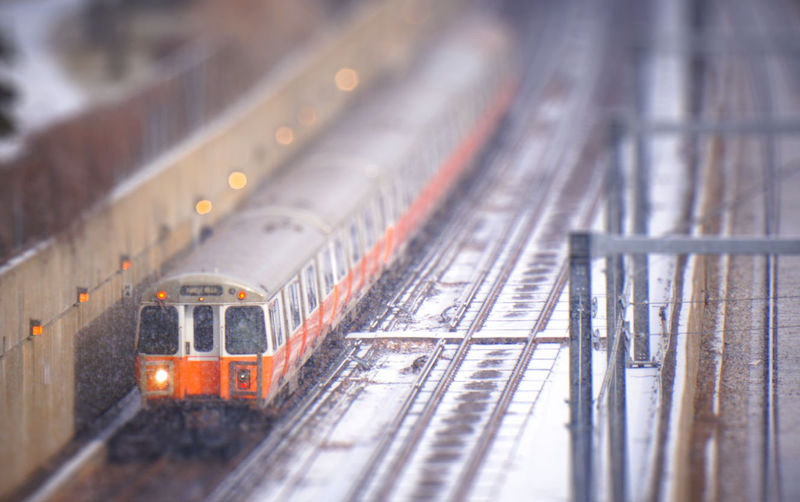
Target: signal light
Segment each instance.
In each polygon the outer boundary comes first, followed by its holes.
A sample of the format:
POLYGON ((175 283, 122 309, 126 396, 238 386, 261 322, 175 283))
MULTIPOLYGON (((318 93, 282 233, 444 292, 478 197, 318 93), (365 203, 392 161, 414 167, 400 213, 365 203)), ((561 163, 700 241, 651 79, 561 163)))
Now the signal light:
POLYGON ((247 177, 243 172, 235 171, 229 174, 228 181, 229 187, 232 189, 237 190, 241 189, 245 187, 247 183, 247 177))
POLYGON ((340 91, 349 92, 354 90, 359 84, 359 77, 357 72, 351 68, 344 67, 337 71, 334 78, 335 85, 340 91))
POLYGON ((246 293, 244 290, 240 290, 242 291, 239 291, 237 296, 239 300, 244 300, 246 297, 246 293))
POLYGON ((89 294, 87 288, 83 288, 79 287, 78 289, 77 287, 77 299, 78 303, 85 303, 89 301, 89 294))
POLYGON ((250 389, 250 369, 239 369, 237 372, 237 388, 241 390, 250 389))
POLYGON ((207 199, 203 199, 196 202, 195 209, 196 213, 200 215, 204 215, 209 213, 212 209, 213 205, 211 201, 207 199))
POLYGON ((127 255, 122 255, 120 258, 120 268, 122 271, 126 271, 130 269, 132 265, 131 258, 127 255))
POLYGON ((285 146, 289 145, 293 142, 295 138, 294 132, 291 127, 285 126, 281 126, 276 130, 275 134, 275 138, 278 143, 285 146))
POLYGON ((42 334, 43 330, 42 326, 41 321, 32 319, 30 321, 30 332, 31 336, 38 336, 42 334))
POLYGON ((159 290, 156 295, 157 299, 161 300, 165 300, 167 295, 166 296, 166 292, 162 290, 159 290))

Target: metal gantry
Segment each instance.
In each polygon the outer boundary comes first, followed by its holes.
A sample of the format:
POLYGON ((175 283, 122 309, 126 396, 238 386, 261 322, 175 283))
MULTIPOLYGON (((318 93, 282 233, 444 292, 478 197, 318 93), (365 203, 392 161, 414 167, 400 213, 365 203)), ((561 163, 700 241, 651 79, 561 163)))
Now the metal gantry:
MULTIPOLYGON (((772 238, 679 237, 657 238, 642 236, 623 237, 619 235, 584 232, 572 232, 569 238, 569 282, 570 386, 570 418, 573 501, 589 501, 594 499, 592 469, 594 453, 592 406, 593 402, 592 385, 591 261, 597 258, 622 256, 628 254, 762 255, 766 256, 787 255, 800 255, 800 239, 772 238)), ((620 454, 614 446, 613 439, 610 449, 612 476, 612 490, 627 484, 625 458, 614 458, 620 454)), ((624 427, 624 413, 615 415, 610 411, 617 407, 625 408, 624 386, 618 400, 610 397, 611 403, 609 417, 611 432, 624 427)), ((613 331, 620 337, 624 337, 614 322, 607 322, 609 352, 611 352, 613 331)), ((625 341, 621 340, 613 346, 621 345, 620 352, 626 353, 625 341)), ((622 360, 622 375, 624 375, 624 358, 617 357, 616 365, 622 360)), ((615 499, 625 493, 623 489, 612 494, 615 499)), ((616 298, 608 298, 608 303, 617 303, 616 298)), ((610 364, 613 359, 613 354, 609 356, 610 364)), ((612 391, 610 396, 616 395, 617 391, 612 391)))

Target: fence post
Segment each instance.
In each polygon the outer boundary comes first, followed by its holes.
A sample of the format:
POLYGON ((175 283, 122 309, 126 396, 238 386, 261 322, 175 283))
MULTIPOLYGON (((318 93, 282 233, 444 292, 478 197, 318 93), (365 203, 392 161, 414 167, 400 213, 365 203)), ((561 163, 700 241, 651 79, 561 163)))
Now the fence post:
POLYGON ((570 364, 570 421, 572 476, 572 499, 577 502, 589 502, 592 498, 592 459, 593 455, 592 434, 592 406, 591 335, 591 289, 590 274, 591 258, 590 254, 591 236, 585 233, 571 233, 569 237, 569 298, 570 320, 569 324, 570 342, 569 350, 570 364))
MULTIPOLYGON (((649 267, 647 254, 634 254, 633 259, 633 299, 634 361, 646 361, 650 360, 649 339, 649 267)), ((638 130, 635 136, 634 233, 644 236, 648 234, 648 224, 650 208, 649 194, 650 176, 650 169, 646 134, 638 130)), ((645 112, 646 83, 644 76, 644 53, 642 49, 637 49, 634 54, 635 98, 635 103, 637 118, 641 121, 645 112)))
MULTIPOLYGON (((606 254, 606 287, 607 363, 614 376, 611 382, 610 392, 607 394, 611 501, 626 501, 626 483, 627 461, 626 449, 625 356, 624 346, 615 353, 613 349, 618 326, 620 327, 625 314, 621 307, 620 302, 623 293, 624 273, 622 253, 606 254)), ((607 233, 611 235, 621 235, 624 220, 621 165, 621 151, 622 129, 619 123, 613 122, 610 129, 610 149, 611 155, 606 180, 606 221, 607 233)), ((624 344, 624 335, 619 342, 624 344)))

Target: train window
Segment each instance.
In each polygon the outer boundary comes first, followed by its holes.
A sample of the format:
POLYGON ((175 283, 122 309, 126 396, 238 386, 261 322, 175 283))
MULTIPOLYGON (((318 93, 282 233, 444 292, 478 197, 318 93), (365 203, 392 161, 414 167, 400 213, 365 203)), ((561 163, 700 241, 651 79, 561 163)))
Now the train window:
POLYGON ((214 341, 214 321, 213 308, 210 306, 195 306, 193 310, 193 336, 194 350, 200 352, 208 352, 213 349, 214 341))
POLYGON ((284 343, 283 326, 281 311, 280 299, 276 298, 269 306, 270 322, 270 326, 272 334, 272 338, 274 349, 276 349, 284 343))
POLYGON ((319 254, 319 261, 321 268, 324 295, 327 297, 333 289, 335 282, 332 258, 332 249, 327 245, 319 254))
POLYGON ((225 313, 225 347, 227 352, 231 354, 246 354, 261 353, 266 350, 266 338, 264 313, 261 307, 255 306, 229 307, 225 313))
POLYGON ((286 290, 286 295, 289 305, 289 315, 290 331, 293 332, 302 325, 302 315, 301 306, 300 287, 298 279, 295 279, 291 281, 286 290))
POLYGON ((141 309, 140 317, 138 347, 139 352, 145 354, 173 354, 177 352, 179 343, 178 338, 178 313, 176 308, 171 306, 148 306, 141 309))
POLYGON ((364 229, 366 249, 371 249, 375 242, 375 235, 376 231, 374 218, 373 213, 373 207, 372 200, 365 208, 363 212, 364 229))
POLYGON ((318 303, 317 296, 317 287, 315 266, 313 262, 305 267, 303 274, 306 298, 306 309, 309 314, 315 311, 318 303))
POLYGON ((343 239, 339 236, 336 236, 333 243, 333 248, 335 259, 336 282, 339 282, 345 278, 347 274, 347 267, 346 256, 343 239))
POLYGON ((361 247, 359 233, 359 228, 358 221, 359 220, 355 219, 351 222, 349 230, 350 240, 350 245, 352 264, 354 266, 359 263, 361 256, 361 247))

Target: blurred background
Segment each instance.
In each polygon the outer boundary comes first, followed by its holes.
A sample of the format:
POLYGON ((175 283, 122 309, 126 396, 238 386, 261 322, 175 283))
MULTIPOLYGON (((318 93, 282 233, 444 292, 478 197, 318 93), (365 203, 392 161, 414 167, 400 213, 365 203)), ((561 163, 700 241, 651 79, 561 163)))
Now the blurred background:
POLYGON ((353 0, 242 1, 206 0, 6 0, 0 3, 0 230, 0 263, 37 240, 47 237, 103 196, 114 184, 206 123, 254 84, 281 57, 325 23, 334 23, 351 9, 353 0))

